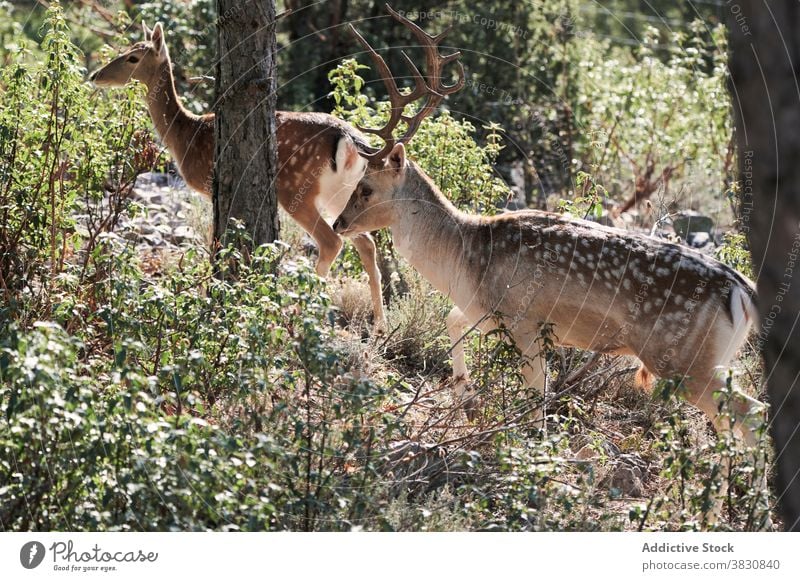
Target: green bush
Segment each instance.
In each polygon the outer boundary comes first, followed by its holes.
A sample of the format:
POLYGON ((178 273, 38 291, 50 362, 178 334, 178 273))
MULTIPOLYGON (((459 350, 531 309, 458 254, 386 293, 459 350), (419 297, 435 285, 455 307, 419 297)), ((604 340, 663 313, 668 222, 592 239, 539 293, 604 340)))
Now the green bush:
POLYGON ((310 265, 288 262, 280 245, 258 249, 250 266, 240 266, 238 280, 228 283, 211 276, 205 261, 158 281, 147 281, 135 265, 137 257, 111 241, 106 266, 117 273, 108 283, 108 299, 85 324, 82 340, 53 323, 37 323, 28 331, 13 327, 3 341, 0 362, 0 446, 3 450, 0 491, 4 499, 0 522, 5 530, 62 530, 347 529, 360 523, 374 508, 366 498, 377 477, 374 467, 394 431, 402 431, 401 423, 381 411, 386 389, 356 378, 345 368, 346 357, 335 347, 328 298, 310 265), (107 356, 97 349, 98 342, 106 346, 107 356))
POLYGON ((271 469, 263 451, 271 448, 270 438, 242 440, 223 433, 219 428, 191 415, 164 417, 153 394, 152 379, 122 367, 103 375, 80 361, 79 352, 86 347, 54 325, 38 324, 28 333, 15 332, 4 340, 0 364, 0 400, 5 413, 0 431, 0 493, 4 500, 0 509, 0 522, 4 530, 194 530, 210 528, 267 528, 276 515, 269 498, 281 492, 257 485, 271 469))
POLYGON ((704 38, 704 23, 696 22, 691 25, 692 33, 672 32, 666 44, 659 44, 660 30, 648 28, 637 47, 613 47, 609 42, 584 38, 575 47, 575 58, 580 61, 582 71, 578 78, 576 115, 583 137, 576 146, 579 169, 590 173, 620 202, 630 197, 636 187, 653 193, 652 201, 661 215, 678 208, 690 206, 703 211, 718 213, 729 210, 726 195, 735 171, 733 151, 730 99, 726 88, 727 66, 725 27, 714 28, 711 38, 704 38))
MULTIPOLYGON (((113 227, 138 172, 152 163, 156 153, 147 135, 137 129, 145 125, 140 100, 133 98, 133 90, 112 96, 97 93, 85 82, 80 53, 70 40, 65 20, 57 3, 49 10, 41 49, 46 56, 42 62, 27 61, 28 51, 24 42, 17 47, 11 65, 0 70, 0 97, 5 105, 0 112, 0 275, 3 300, 0 309, 0 328, 16 317, 37 318, 54 306, 50 295, 67 283, 65 272, 70 258, 76 251, 90 252, 100 235, 113 227)), ((79 271, 77 285, 86 283, 79 271)))

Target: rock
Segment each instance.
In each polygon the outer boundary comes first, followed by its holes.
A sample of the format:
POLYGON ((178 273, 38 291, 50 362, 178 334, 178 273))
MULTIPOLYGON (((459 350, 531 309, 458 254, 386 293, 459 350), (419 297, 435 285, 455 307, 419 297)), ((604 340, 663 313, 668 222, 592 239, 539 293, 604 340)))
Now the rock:
POLYGON ((196 232, 190 227, 181 225, 173 229, 171 239, 179 244, 183 242, 190 241, 194 240, 197 236, 196 232))
POLYGON ((575 454, 575 459, 588 460, 597 459, 603 457, 613 458, 618 456, 622 453, 618 446, 609 440, 603 439, 599 441, 595 439, 587 442, 588 438, 584 438, 585 443, 575 454))
POLYGON ((714 227, 714 223, 712 219, 697 212, 691 211, 684 211, 672 218, 672 223, 674 231, 684 240, 688 240, 690 234, 702 232, 711 233, 714 227))
POLYGON ((648 474, 646 462, 639 456, 635 454, 621 454, 613 461, 611 470, 602 483, 609 488, 613 493, 623 496, 638 498, 642 496, 644 492, 644 481, 646 481, 648 474))
POLYGON ((137 188, 150 189, 154 187, 165 187, 169 185, 169 174, 147 172, 139 175, 137 179, 137 188))
POLYGON ((149 210, 153 210, 155 206, 161 206, 164 202, 164 197, 162 191, 159 189, 145 189, 137 187, 133 193, 133 199, 139 202, 149 210))
POLYGON ((156 231, 166 238, 170 238, 173 232, 173 224, 166 221, 160 221, 154 225, 156 231))
POLYGON ((695 248, 702 249, 713 241, 709 232, 690 232, 686 239, 686 243, 690 246, 695 248))
POLYGON ((600 457, 600 455, 596 448, 592 446, 587 444, 579 449, 575 454, 575 458, 581 460, 591 460, 596 459, 600 457))
POLYGON ((154 233, 144 236, 140 236, 139 241, 146 244, 151 247, 162 247, 166 245, 164 238, 158 233, 154 233))
POLYGON ((156 228, 149 224, 145 222, 139 222, 135 228, 136 233, 145 236, 150 235, 156 232, 156 228))

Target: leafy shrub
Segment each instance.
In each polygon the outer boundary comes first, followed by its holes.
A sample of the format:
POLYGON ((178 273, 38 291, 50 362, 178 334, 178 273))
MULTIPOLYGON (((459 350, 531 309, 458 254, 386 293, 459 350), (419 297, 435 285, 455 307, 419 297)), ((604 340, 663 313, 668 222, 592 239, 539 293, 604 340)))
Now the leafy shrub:
POLYGON ((48 293, 62 284, 67 260, 82 244, 78 229, 89 235, 83 250, 89 250, 101 233, 110 229, 118 218, 121 200, 129 193, 138 171, 152 163, 152 151, 147 135, 137 131, 144 119, 139 101, 132 98, 132 90, 115 97, 98 96, 85 81, 79 51, 70 41, 66 24, 58 4, 54 3, 48 14, 42 49, 48 56, 43 62, 27 63, 24 42, 18 47, 12 64, 0 71, 0 95, 5 105, 0 113, 0 277, 4 300, 0 312, 0 326, 29 310, 52 307, 48 293), (81 223, 75 218, 79 213, 85 215, 81 223))
POLYGON ((703 35, 704 23, 696 22, 691 25, 692 33, 676 32, 670 34, 669 42, 659 43, 661 32, 654 28, 647 29, 641 43, 633 49, 626 47, 612 47, 609 42, 583 38, 575 47, 575 58, 580 60, 582 73, 578 78, 576 113, 586 139, 575 143, 584 171, 589 172, 621 201, 630 197, 635 190, 641 195, 658 194, 653 197, 654 204, 662 203, 669 209, 676 202, 718 212, 727 204, 725 194, 732 180, 734 167, 730 101, 726 86, 727 72, 724 27, 715 28, 710 39, 703 35))
POLYGON ((377 476, 373 466, 392 433, 403 426, 380 412, 386 389, 352 377, 344 365, 345 357, 334 347, 328 299, 311 267, 283 260, 284 246, 259 248, 250 266, 240 266, 238 281, 226 282, 211 276, 205 261, 160 281, 145 281, 133 255, 113 241, 106 257, 110 269, 125 263, 108 282, 108 301, 87 321, 84 341, 51 323, 36 323, 29 332, 14 328, 4 340, 0 368, 0 406, 6 411, 0 426, 0 445, 4 451, 0 483, 4 502, 0 522, 5 529, 176 530, 221 529, 340 529, 356 525, 374 508, 366 499, 377 476), (106 344, 113 357, 86 356, 92 342, 106 344))
POLYGON ((3 458, 0 462, 0 491, 4 500, 0 513, 3 530, 153 530, 221 528, 266 527, 275 514, 267 495, 278 493, 267 488, 253 489, 257 476, 269 472, 268 460, 252 456, 271 446, 267 438, 244 443, 202 420, 187 415, 164 418, 153 395, 151 380, 122 366, 105 375, 87 367, 78 357, 83 345, 55 325, 38 324, 30 333, 14 333, 4 340, 0 370, 0 398, 5 412, 0 430, 3 458))
POLYGON ((609 512, 605 512, 597 519, 594 512, 604 508, 605 491, 595 490, 593 471, 581 472, 570 469, 568 441, 563 435, 542 440, 523 440, 512 437, 497 438, 497 460, 499 469, 474 488, 475 499, 469 504, 469 512, 481 520, 481 529, 503 531, 575 530, 622 530, 625 520, 609 512))
POLYGON ((722 262, 735 269, 739 272, 752 279, 754 278, 751 258, 748 241, 744 234, 732 232, 727 232, 723 238, 723 243, 715 250, 715 257, 722 262))

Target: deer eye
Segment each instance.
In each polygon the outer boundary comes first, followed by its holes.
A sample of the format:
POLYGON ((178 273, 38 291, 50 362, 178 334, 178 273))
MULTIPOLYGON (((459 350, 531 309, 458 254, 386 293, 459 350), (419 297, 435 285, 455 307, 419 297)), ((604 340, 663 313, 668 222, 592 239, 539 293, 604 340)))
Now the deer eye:
POLYGON ((139 57, 133 55, 129 55, 126 60, 131 63, 135 64, 139 62, 140 61, 139 57))
POLYGON ((370 197, 373 193, 373 191, 371 188, 364 186, 361 190, 361 194, 362 198, 366 199, 370 197))

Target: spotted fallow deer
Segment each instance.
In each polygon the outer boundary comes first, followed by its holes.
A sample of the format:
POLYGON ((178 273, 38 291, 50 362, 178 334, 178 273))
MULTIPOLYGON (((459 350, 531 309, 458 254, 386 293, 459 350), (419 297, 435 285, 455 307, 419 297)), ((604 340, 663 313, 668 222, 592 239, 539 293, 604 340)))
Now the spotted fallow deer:
MULTIPOLYGON (((368 161, 362 155, 376 152, 361 133, 349 124, 328 114, 278 111, 277 118, 278 159, 277 190, 278 201, 288 213, 315 241, 318 247, 317 273, 325 277, 342 247, 342 240, 332 229, 322 214, 332 219, 340 213, 365 170, 368 161)), ((214 114, 196 115, 185 109, 176 91, 170 58, 164 38, 163 26, 159 23, 151 30, 143 24, 144 40, 129 47, 109 63, 90 75, 90 80, 100 87, 120 87, 135 79, 145 85, 148 109, 156 130, 177 164, 181 174, 189 186, 207 197, 211 196, 213 163, 215 149, 214 114)), ((376 260, 376 246, 368 232, 350 237, 368 274, 376 328, 385 329, 385 318, 381 290, 381 277, 376 260)))
MULTIPOLYGON (((719 432, 734 429, 750 446, 757 443, 757 428, 763 420, 763 403, 735 390, 730 414, 720 414, 714 394, 725 387, 724 371, 746 339, 757 314, 753 284, 731 268, 689 248, 629 232, 542 211, 525 210, 488 217, 467 214, 455 208, 415 163, 406 157, 404 145, 413 135, 413 129, 396 139, 391 133, 408 98, 399 92, 382 58, 362 40, 383 76, 396 114, 382 130, 374 130, 386 140, 384 148, 371 158, 366 172, 333 228, 338 234, 350 236, 389 227, 397 251, 433 285, 456 304, 446 320, 453 347, 453 379, 458 399, 468 404, 469 375, 464 360, 463 335, 472 326, 486 333, 502 325, 523 355, 522 375, 527 386, 543 395, 547 368, 540 348, 543 325, 548 324, 554 344, 605 353, 637 356, 643 365, 637 377, 643 383, 655 376, 666 378, 680 377, 688 400, 706 414, 719 432)), ((427 88, 435 96, 453 89, 439 84, 427 88)), ((544 414, 540 407, 536 421, 543 426, 544 414)))

